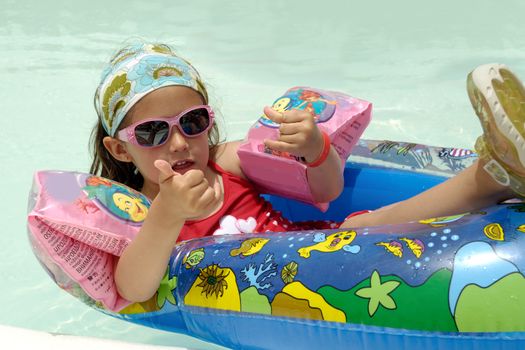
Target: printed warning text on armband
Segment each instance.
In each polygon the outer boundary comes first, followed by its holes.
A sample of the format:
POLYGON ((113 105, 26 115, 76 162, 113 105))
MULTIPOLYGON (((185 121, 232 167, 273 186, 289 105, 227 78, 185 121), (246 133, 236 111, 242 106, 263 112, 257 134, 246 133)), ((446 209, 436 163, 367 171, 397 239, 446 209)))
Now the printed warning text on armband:
MULTIPOLYGON (((51 222, 45 219, 34 217, 37 223, 34 227, 38 229, 33 231, 35 234, 39 234, 41 243, 45 246, 55 262, 92 297, 98 300, 106 300, 108 295, 116 295, 116 289, 113 277, 113 270, 115 263, 113 255, 79 241, 76 238, 83 235, 85 237, 95 232, 91 232, 87 230, 78 231, 77 228, 51 222), (62 233, 67 232, 76 236, 73 238, 62 233)), ((106 239, 100 236, 94 236, 95 238, 106 242, 107 246, 113 249, 123 249, 127 244, 126 240, 121 240, 111 237, 106 239)))
POLYGON ((332 145, 336 151, 339 157, 341 158, 345 157, 345 154, 344 154, 346 150, 338 144, 334 144, 334 142, 332 145))
POLYGON ((61 256, 65 262, 70 263, 71 260, 75 258, 80 248, 80 244, 79 242, 75 242, 67 252, 64 252, 61 256))
MULTIPOLYGON (((361 122, 360 122, 357 120, 356 120, 352 122, 351 127, 356 130, 359 130, 362 126, 361 122)), ((361 117, 363 114, 364 113, 361 113, 361 117)))
MULTIPOLYGON (((42 231, 41 225, 45 225, 47 230, 55 230, 62 234, 72 238, 95 248, 115 255, 120 256, 123 250, 127 247, 128 243, 125 238, 119 238, 111 236, 102 232, 88 229, 71 225, 59 224, 42 219, 39 219, 39 230, 42 231)), ((43 234, 46 240, 53 236, 48 232, 43 234)))
POLYGON ((99 251, 80 243, 74 253, 75 259, 71 261, 70 265, 78 275, 80 277, 85 277, 84 283, 91 285, 90 289, 100 294, 106 293, 112 290, 113 286, 110 284, 113 282, 112 271, 111 264, 107 263, 113 259, 109 254, 99 251), (110 285, 108 286, 109 281, 110 285))
POLYGON ((340 135, 343 140, 350 144, 352 143, 354 139, 354 135, 345 131, 340 134, 340 135))
POLYGON ((76 270, 78 274, 83 275, 84 275, 85 271, 90 265, 97 251, 94 249, 90 247, 83 245, 84 249, 78 250, 78 254, 76 255, 77 259, 72 267, 76 270))
POLYGON ((95 278, 91 280, 95 291, 104 293, 111 292, 115 288, 113 276, 112 271, 112 259, 107 257, 104 259, 103 266, 99 266, 96 272, 94 272, 95 278))
MULTIPOLYGON (((57 254, 66 247, 71 240, 70 238, 62 235, 56 235, 55 238, 60 241, 58 241, 54 246, 53 249, 57 254)), ((53 245, 54 243, 49 242, 53 245)))

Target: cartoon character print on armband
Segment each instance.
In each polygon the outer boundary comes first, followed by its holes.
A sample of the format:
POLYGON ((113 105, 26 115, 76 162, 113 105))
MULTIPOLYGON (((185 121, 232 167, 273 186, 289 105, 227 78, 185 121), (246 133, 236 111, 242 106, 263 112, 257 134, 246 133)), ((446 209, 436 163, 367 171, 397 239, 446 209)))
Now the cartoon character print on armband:
MULTIPOLYGON (((280 97, 273 103, 272 108, 279 112, 283 112, 294 109, 307 111, 314 115, 316 123, 322 123, 328 121, 334 114, 337 102, 334 97, 326 96, 312 89, 300 88, 293 88, 288 90, 285 95, 280 97)), ((260 123, 266 126, 274 128, 278 128, 280 124, 273 122, 264 115, 259 118, 260 123)))
POLYGON ((134 225, 141 225, 146 217, 150 204, 148 199, 142 194, 116 182, 96 176, 91 176, 86 179, 86 185, 82 189, 90 200, 101 210, 108 212, 113 216, 134 225))

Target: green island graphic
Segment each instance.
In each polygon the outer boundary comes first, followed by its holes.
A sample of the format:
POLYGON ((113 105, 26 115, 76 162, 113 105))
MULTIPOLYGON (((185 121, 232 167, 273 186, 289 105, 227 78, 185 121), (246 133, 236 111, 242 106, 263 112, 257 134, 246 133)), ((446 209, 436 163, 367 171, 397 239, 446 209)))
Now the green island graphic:
POLYGON ((389 296, 396 305, 392 308, 386 308, 380 303, 373 310, 373 315, 369 314, 369 305, 373 298, 358 296, 358 290, 368 290, 372 285, 372 275, 349 290, 343 291, 327 286, 319 288, 317 292, 322 295, 329 304, 345 313, 349 323, 359 323, 369 325, 432 331, 457 331, 457 327, 449 309, 448 294, 448 288, 453 273, 447 269, 441 269, 434 273, 421 285, 414 287, 407 285, 403 280, 396 276, 380 276, 381 285, 376 283, 379 287, 393 280, 400 284, 391 290, 387 290, 389 296))

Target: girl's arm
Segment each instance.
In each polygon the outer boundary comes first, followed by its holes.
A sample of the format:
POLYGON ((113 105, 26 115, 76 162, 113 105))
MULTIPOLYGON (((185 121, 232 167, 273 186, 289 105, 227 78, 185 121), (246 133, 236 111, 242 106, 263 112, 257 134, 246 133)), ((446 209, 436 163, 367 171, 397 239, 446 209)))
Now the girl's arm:
MULTIPOLYGON (((337 198, 341 194, 344 185, 343 172, 341 160, 332 145, 330 147, 329 155, 326 160, 316 168, 308 167, 307 170, 307 176, 312 194, 316 202, 329 202, 337 198)), ((323 146, 321 146, 320 153, 323 146)), ((311 159, 315 160, 316 158, 311 159)))
POLYGON ((145 221, 137 236, 124 251, 117 264, 115 272, 115 282, 120 295, 129 301, 140 302, 148 300, 157 290, 164 275, 169 259, 185 220, 169 209, 169 202, 164 201, 159 195, 152 203, 145 221))
MULTIPOLYGON (((277 140, 265 140, 265 145, 272 149, 289 153, 300 157, 304 157, 307 163, 311 163, 317 159, 323 151, 324 143, 323 137, 320 130, 315 122, 313 115, 307 111, 294 109, 284 112, 286 113, 278 112, 269 107, 265 107, 264 112, 267 117, 275 122, 280 124, 279 131, 279 136, 277 140)), ((334 148, 330 145, 328 157, 317 167, 307 167, 307 174, 308 180, 312 194, 316 202, 328 202, 333 200, 339 196, 343 188, 343 172, 341 160, 334 148)))
POLYGON ((239 141, 232 141, 220 144, 216 147, 210 155, 213 160, 224 170, 244 179, 247 179, 245 175, 242 171, 240 164, 240 160, 238 156, 237 152, 240 146, 243 141, 237 140, 239 141))
POLYGON ((159 193, 153 201, 145 221, 138 234, 129 246, 125 249, 118 262, 115 271, 115 280, 117 288, 121 296, 129 301, 138 302, 145 301, 152 297, 157 290, 164 275, 171 254, 181 230, 186 220, 208 214, 219 203, 221 195, 220 185, 217 180, 211 187, 201 170, 191 170, 182 175, 175 173, 167 162, 158 159, 154 164, 159 170, 159 193))
MULTIPOLYGON (((326 160, 319 166, 314 168, 310 167, 307 168, 307 176, 311 191, 316 202, 328 202, 333 200, 339 196, 343 188, 344 183, 342 174, 343 172, 341 160, 334 148, 330 146, 329 154, 326 160)), ((311 162, 315 160, 323 150, 324 143, 320 132, 309 113, 302 111, 288 111, 287 120, 300 120, 292 123, 297 124, 307 124, 304 128, 300 128, 295 139, 304 140, 301 145, 297 145, 283 142, 271 141, 266 143, 272 148, 289 152, 300 156, 304 156, 307 162, 311 162), (292 152, 292 147, 295 147, 292 152)), ((223 169, 240 177, 246 179, 246 177, 242 171, 239 158, 237 152, 242 141, 233 141, 218 145, 212 154, 213 160, 219 164, 223 169)), ((276 122, 280 116, 276 111, 277 115, 264 111, 276 122)))

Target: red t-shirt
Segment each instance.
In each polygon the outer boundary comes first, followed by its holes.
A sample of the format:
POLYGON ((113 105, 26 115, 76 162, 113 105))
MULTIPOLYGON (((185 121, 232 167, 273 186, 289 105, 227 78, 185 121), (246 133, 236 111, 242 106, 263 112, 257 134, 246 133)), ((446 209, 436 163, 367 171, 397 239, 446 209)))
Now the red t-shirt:
POLYGON ((187 220, 179 236, 178 241, 182 241, 212 235, 247 233, 290 231, 314 229, 324 229, 337 228, 340 224, 332 221, 307 221, 294 223, 283 217, 280 212, 274 210, 269 202, 265 200, 250 182, 224 170, 214 162, 209 161, 208 165, 221 175, 224 189, 224 197, 222 206, 218 211, 205 219, 197 220, 187 220))

